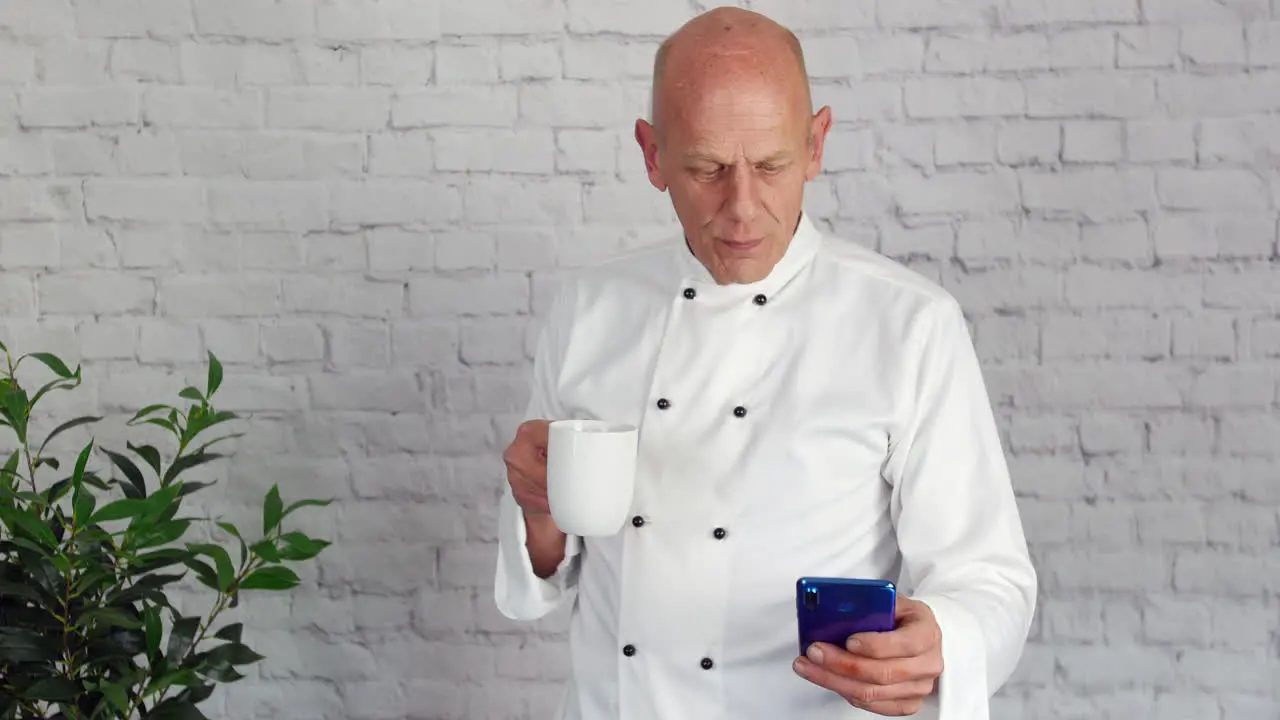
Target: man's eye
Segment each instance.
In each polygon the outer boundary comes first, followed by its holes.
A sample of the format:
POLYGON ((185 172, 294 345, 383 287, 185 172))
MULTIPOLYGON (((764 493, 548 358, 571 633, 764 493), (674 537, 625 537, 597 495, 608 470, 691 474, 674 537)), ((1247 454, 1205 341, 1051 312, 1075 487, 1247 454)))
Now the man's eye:
POLYGON ((767 174, 775 174, 781 171, 784 168, 780 165, 776 165, 767 164, 758 166, 761 171, 767 174))

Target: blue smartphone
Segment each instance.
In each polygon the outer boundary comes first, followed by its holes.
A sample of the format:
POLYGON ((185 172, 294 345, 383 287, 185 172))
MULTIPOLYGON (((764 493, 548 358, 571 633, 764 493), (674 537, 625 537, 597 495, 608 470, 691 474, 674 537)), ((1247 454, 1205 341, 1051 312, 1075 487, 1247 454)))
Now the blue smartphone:
POLYGON ((796 583, 796 605, 798 620, 800 655, 804 654, 810 644, 821 641, 843 648, 849 636, 857 633, 893 631, 895 624, 896 589, 894 583, 883 580, 813 577, 802 577, 796 583))

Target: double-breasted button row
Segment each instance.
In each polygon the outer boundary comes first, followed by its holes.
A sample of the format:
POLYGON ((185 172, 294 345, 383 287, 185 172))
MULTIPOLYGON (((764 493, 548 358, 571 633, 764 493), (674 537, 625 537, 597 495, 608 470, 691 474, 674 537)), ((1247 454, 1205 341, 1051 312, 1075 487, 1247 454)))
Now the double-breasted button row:
MULTIPOLYGON (((633 657, 637 652, 636 647, 632 644, 627 644, 621 649, 625 657, 633 657)), ((700 662, 700 666, 705 670, 710 670, 714 668, 714 661, 709 657, 703 657, 700 662)))
MULTIPOLYGON (((764 294, 758 294, 754 296, 752 301, 758 306, 763 306, 767 304, 768 300, 767 296, 764 294)), ((697 291, 691 287, 683 289, 683 297, 690 300, 697 298, 697 291)))

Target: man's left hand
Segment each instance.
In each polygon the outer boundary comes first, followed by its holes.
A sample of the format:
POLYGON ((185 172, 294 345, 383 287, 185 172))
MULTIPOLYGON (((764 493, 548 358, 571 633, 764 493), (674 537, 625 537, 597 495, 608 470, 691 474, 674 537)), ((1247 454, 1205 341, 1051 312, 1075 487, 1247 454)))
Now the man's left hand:
POLYGON ((899 596, 895 610, 896 629, 889 632, 856 634, 849 638, 844 648, 817 642, 807 650, 807 657, 797 658, 794 668, 799 675, 842 696, 854 706, 884 716, 912 715, 921 709, 924 699, 932 693, 943 668, 941 631, 930 608, 924 603, 899 596))

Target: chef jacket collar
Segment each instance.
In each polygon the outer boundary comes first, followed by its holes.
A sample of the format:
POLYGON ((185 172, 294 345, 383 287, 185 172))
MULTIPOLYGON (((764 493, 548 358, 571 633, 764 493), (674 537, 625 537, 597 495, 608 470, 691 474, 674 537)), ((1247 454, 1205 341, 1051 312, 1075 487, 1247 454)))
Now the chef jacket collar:
POLYGON ((678 243, 677 250, 684 286, 695 290, 699 298, 714 300, 750 300, 761 297, 769 299, 808 265, 817 253, 822 241, 822 234, 812 222, 807 213, 802 212, 795 233, 783 256, 766 277, 752 283, 719 285, 701 261, 695 257, 683 236, 678 243))

